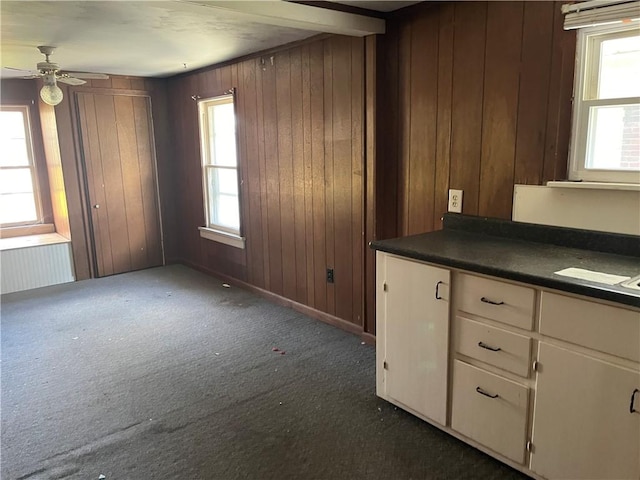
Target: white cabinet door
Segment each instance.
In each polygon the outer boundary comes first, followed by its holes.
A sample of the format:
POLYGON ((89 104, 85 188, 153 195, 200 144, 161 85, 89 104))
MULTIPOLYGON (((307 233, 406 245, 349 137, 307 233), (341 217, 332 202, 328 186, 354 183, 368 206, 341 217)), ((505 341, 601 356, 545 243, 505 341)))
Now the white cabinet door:
POLYGON ((640 409, 640 393, 635 395, 635 405, 630 405, 634 391, 640 388, 640 373, 541 342, 538 357, 540 369, 537 375, 533 431, 533 450, 531 460, 531 470, 549 479, 640 479, 640 413, 630 411, 640 409))
POLYGON ((381 382, 382 396, 444 425, 446 421, 449 327, 449 285, 450 271, 383 254, 378 256, 378 261, 383 263, 378 270, 386 287, 380 288, 378 300, 383 308, 378 309, 378 354, 383 355, 382 364, 383 373, 381 382))

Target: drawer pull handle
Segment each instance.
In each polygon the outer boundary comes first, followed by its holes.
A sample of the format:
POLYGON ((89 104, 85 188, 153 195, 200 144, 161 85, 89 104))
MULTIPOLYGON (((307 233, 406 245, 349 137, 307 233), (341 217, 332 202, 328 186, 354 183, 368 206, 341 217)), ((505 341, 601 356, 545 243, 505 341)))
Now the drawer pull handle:
POLYGON ((639 411, 634 408, 636 394, 640 392, 640 390, 636 388, 633 392, 631 397, 630 406, 630 413, 640 413, 639 411))
POLYGON ((478 344, 478 346, 484 349, 489 350, 493 352, 497 352, 502 350, 501 349, 500 347, 492 347, 480 341, 478 344))
POLYGON ((483 297, 479 300, 481 300, 481 302, 486 303, 493 305, 503 305, 504 303, 503 301, 497 302, 491 300, 486 298, 487 297, 483 297))
POLYGON ((436 283, 435 294, 435 299, 439 300, 443 298, 439 294, 439 289, 440 285, 444 283, 443 281, 439 281, 436 283))
POLYGON ((498 398, 499 398, 499 396, 498 394, 492 395, 486 392, 480 387, 476 387, 476 392, 480 394, 493 399, 498 398))

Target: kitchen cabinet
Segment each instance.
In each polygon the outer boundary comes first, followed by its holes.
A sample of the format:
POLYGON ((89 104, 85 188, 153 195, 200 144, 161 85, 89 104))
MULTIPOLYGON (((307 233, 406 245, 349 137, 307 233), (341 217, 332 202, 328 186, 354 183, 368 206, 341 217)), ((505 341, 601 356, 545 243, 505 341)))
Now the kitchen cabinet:
POLYGON ((533 477, 543 479, 640 479, 640 313, 637 309, 593 301, 588 298, 563 294, 538 287, 436 266, 378 251, 377 329, 377 392, 379 396, 415 414, 533 477))
POLYGON ((572 479, 640 479, 640 292, 618 284, 610 285, 557 273, 570 267, 631 277, 638 274, 638 238, 445 213, 442 231, 372 242, 378 258, 377 313, 377 394, 459 439, 538 480, 572 479), (420 329, 429 315, 444 305, 449 306, 437 312, 438 335, 429 336, 420 329), (440 285, 441 300, 433 301, 434 282, 440 285), (448 277, 426 274, 444 269, 448 277), (394 284, 405 285, 403 294, 394 291, 394 284), (428 394, 421 388, 428 383, 432 389, 428 394), (400 365, 402 372, 393 371, 394 364, 400 365), (427 363, 434 367, 426 372, 427 363))
POLYGON ((529 389, 520 383, 512 381, 455 359, 453 371, 452 416, 451 426, 453 429, 520 464, 524 463, 529 389))
POLYGON ((454 299, 452 311, 453 349, 454 365, 452 379, 451 428, 519 464, 525 464, 530 389, 528 381, 531 361, 531 331, 534 321, 536 293, 534 289, 493 279, 456 272, 454 279, 454 299), (507 372, 514 374, 507 378, 507 372))
POLYGON ((449 329, 449 288, 450 274, 449 270, 383 253, 378 251, 377 256, 377 352, 377 395, 391 402, 442 425, 446 423, 449 329))
POLYGON ((632 410, 640 410, 640 377, 639 372, 544 342, 540 342, 538 352, 539 371, 537 375, 533 429, 533 450, 530 469, 547 479, 640 479, 640 413, 632 410))
POLYGON ((640 313, 634 310, 598 303, 579 298, 542 291, 540 303, 540 331, 543 335, 538 347, 535 404, 533 423, 531 469, 546 478, 599 479, 640 479, 640 411, 640 367, 637 362, 640 357, 640 313))

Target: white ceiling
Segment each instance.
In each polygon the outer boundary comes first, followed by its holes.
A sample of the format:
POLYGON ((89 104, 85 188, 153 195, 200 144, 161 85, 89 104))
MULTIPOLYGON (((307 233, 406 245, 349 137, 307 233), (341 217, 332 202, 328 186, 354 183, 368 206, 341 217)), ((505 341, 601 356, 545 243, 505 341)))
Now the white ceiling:
MULTIPOLYGON (((326 32, 364 35, 385 27, 381 20, 280 1, 244 2, 240 1, 186 0, 145 1, 22 1, 0 0, 0 57, 3 78, 23 75, 3 67, 35 70, 36 63, 45 60, 36 47, 41 44, 57 47, 51 59, 66 70, 140 76, 167 76, 221 62, 326 32)), ((387 12, 417 2, 393 1, 340 2, 387 12)))

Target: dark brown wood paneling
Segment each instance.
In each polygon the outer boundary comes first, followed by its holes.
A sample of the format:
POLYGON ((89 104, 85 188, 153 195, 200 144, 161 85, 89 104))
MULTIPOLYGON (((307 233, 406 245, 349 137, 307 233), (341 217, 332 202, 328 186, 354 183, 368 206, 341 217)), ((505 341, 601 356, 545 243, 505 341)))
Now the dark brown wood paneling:
POLYGON ((433 229, 442 229, 442 214, 447 211, 451 153, 452 90, 453 58, 454 26, 454 17, 455 9, 452 3, 443 6, 438 13, 439 17, 438 60, 437 70, 438 74, 437 90, 436 149, 436 167, 434 189, 434 216, 433 229))
POLYGON ((571 101, 574 73, 576 38, 576 30, 567 32, 563 30, 564 16, 561 12, 561 2, 555 2, 553 25, 553 39, 549 99, 547 115, 547 130, 542 182, 566 179, 567 169, 567 161, 570 139, 571 101))
MULTIPOLYGON (((333 178, 333 241, 335 286, 333 290, 335 295, 335 314, 338 318, 353 319, 353 247, 359 243, 352 230, 352 180, 355 175, 352 166, 352 102, 351 39, 337 37, 333 41, 334 45, 332 59, 333 85, 332 114, 333 178)), ((357 162, 359 169, 363 168, 361 154, 357 162)), ((357 128, 362 128, 361 121, 357 128)))
POLYGON ((245 147, 244 151, 243 182, 248 187, 241 189, 247 193, 248 201, 244 209, 246 213, 245 220, 246 229, 252 234, 246 237, 247 243, 247 261, 252 267, 248 273, 248 282, 262 288, 265 286, 263 254, 264 237, 261 226, 262 220, 261 172, 258 142, 258 121, 257 100, 256 67, 254 61, 247 61, 240 64, 241 76, 241 85, 238 97, 242 99, 242 109, 239 115, 242 120, 244 137, 239 140, 244 142, 245 147))
POLYGON ((93 260, 91 243, 87 235, 85 219, 85 203, 84 176, 80 169, 80 162, 76 155, 77 154, 76 143, 78 139, 76 123, 73 118, 72 104, 69 100, 70 92, 66 86, 61 86, 66 99, 55 108, 55 120, 58 133, 58 137, 67 203, 71 236, 71 244, 74 263, 75 280, 84 280, 92 277, 92 264, 93 260))
POLYGON ((78 115, 87 177, 88 201, 91 206, 92 234, 95 245, 98 277, 156 266, 163 263, 155 170, 155 158, 152 145, 153 139, 149 98, 124 95, 77 93, 78 115))
MULTIPOLYGON (((351 217, 351 242, 349 246, 352 252, 350 261, 352 273, 351 278, 351 297, 349 301, 352 309, 351 316, 352 321, 359 325, 364 326, 364 294, 365 256, 363 250, 367 248, 365 240, 365 213, 364 200, 365 183, 364 142, 365 136, 364 107, 365 86, 364 81, 365 57, 365 49, 364 38, 351 38, 351 76, 350 83, 351 115, 350 130, 351 150, 350 155, 351 167, 348 172, 351 180, 351 204, 347 206, 347 211, 351 217)), ((345 288, 349 289, 348 283, 345 288)))
MULTIPOLYGON (((60 84, 64 94, 64 101, 55 108, 55 118, 67 201, 76 279, 81 280, 95 276, 92 265, 93 261, 92 252, 93 248, 88 226, 86 203, 87 196, 84 183, 85 174, 80 145, 79 120, 74 102, 76 92, 93 93, 99 92, 111 95, 136 95, 151 96, 153 102, 154 134, 151 141, 157 154, 158 168, 157 175, 162 193, 163 203, 164 244, 171 257, 175 259, 175 246, 178 240, 173 219, 175 214, 175 201, 172 197, 174 176, 172 161, 172 144, 168 137, 168 128, 166 102, 166 80, 113 76, 109 79, 102 81, 93 80, 77 88, 60 84)), ((172 134, 179 128, 172 126, 172 134)))
POLYGON ((410 138, 408 171, 406 175, 411 186, 406 197, 408 201, 406 229, 406 233, 413 234, 431 230, 433 223, 434 184, 435 180, 438 73, 437 67, 438 51, 438 17, 434 15, 418 18, 412 23, 411 38, 411 64, 410 97, 411 108, 409 126, 410 138))
MULTIPOLYGON (((323 53, 324 69, 323 67, 324 107, 324 174, 325 206, 325 222, 324 227, 326 262, 326 267, 335 269, 334 188, 334 150, 333 137, 334 131, 333 113, 334 103, 333 90, 334 86, 333 57, 334 42, 333 38, 323 42, 324 49, 323 53)), ((326 312, 335 316, 335 284, 328 284, 326 290, 326 312)))
POLYGON ((410 172, 411 132, 410 124, 411 118, 411 79, 413 74, 411 60, 412 45, 411 40, 412 23, 405 23, 400 26, 398 56, 398 79, 399 83, 398 94, 398 131, 397 154, 399 182, 398 195, 397 229, 399 234, 408 235, 408 220, 411 185, 409 176, 410 172))
POLYGON ((376 116, 378 126, 377 131, 382 133, 377 143, 376 168, 376 231, 378 238, 383 239, 393 238, 399 235, 397 216, 399 201, 399 168, 398 155, 400 139, 399 124, 399 44, 399 27, 396 22, 387 24, 387 33, 380 38, 379 47, 380 58, 378 62, 380 79, 376 93, 378 100, 378 105, 376 116))
MULTIPOLYGON (((511 219, 511 200, 513 195, 517 109, 520 71, 518 67, 520 60, 522 32, 523 2, 489 2, 487 14, 487 36, 485 54, 485 66, 482 123, 482 146, 480 172, 480 183, 478 213, 484 216, 492 216, 507 219, 511 219)), ((465 194, 462 200, 467 201, 465 194)))
POLYGON ((563 31, 559 2, 444 2, 389 21, 386 35, 381 40, 380 54, 387 57, 383 85, 378 96, 381 123, 384 127, 384 140, 392 144, 393 148, 378 148, 377 169, 385 172, 385 181, 379 180, 376 186, 376 201, 398 204, 396 218, 390 218, 382 206, 377 207, 377 230, 391 232, 393 221, 397 221, 397 235, 441 228, 440 217, 447 209, 448 188, 463 189, 463 213, 506 218, 511 217, 513 186, 517 183, 539 184, 547 180, 565 178, 570 127, 571 95, 575 49, 575 33, 563 31), (393 165, 398 165, 400 175, 394 182, 393 165), (435 174, 433 170, 433 141, 435 145, 435 174), (391 182, 398 190, 394 197, 392 188, 386 183, 391 182), (398 98, 397 106, 388 98, 398 98))
MULTIPOLYGON (((269 262, 270 290, 279 295, 283 295, 283 261, 282 238, 282 227, 280 209, 280 184, 278 122, 276 78, 276 72, 275 65, 271 65, 269 58, 262 70, 262 88, 265 156, 267 216, 267 227, 269 234, 269 262)), ((287 251, 286 256, 292 255, 292 251, 287 251)))
POLYGON ((321 311, 327 312, 327 285, 325 271, 327 265, 325 228, 326 224, 325 195, 325 162, 327 158, 325 151, 324 131, 325 127, 324 116, 324 50, 323 43, 319 42, 309 45, 310 102, 311 119, 312 183, 313 231, 314 281, 315 290, 313 307, 321 311))
POLYGON ((357 325, 363 322, 363 211, 364 47, 364 40, 335 36, 256 58, 169 79, 171 117, 178 119, 174 144, 176 155, 177 228, 183 237, 179 255, 188 264, 236 278, 357 325), (237 87, 237 107, 239 158, 242 175, 242 220, 246 250, 236 249, 200 238, 197 229, 203 222, 201 175, 197 118, 191 95, 211 95, 232 87, 237 87), (326 270, 334 267, 336 284, 327 284, 326 270))
POLYGON ((307 224, 305 210, 306 189, 305 174, 305 151, 303 114, 303 82, 302 59, 302 48, 290 51, 290 80, 291 88, 290 92, 291 120, 292 164, 293 176, 292 180, 293 192, 292 202, 293 206, 293 214, 295 254, 295 300, 303 304, 307 302, 307 261, 306 228, 307 224))
MULTIPOLYGON (((132 97, 117 96, 113 98, 115 112, 116 130, 119 150, 121 154, 121 158, 123 193, 126 211, 126 231, 128 235, 128 245, 132 270, 143 269, 147 262, 146 241, 146 228, 139 228, 140 224, 144 225, 144 209, 141 186, 141 175, 138 157, 138 150, 133 103, 132 97)), ((158 239, 160 232, 156 232, 158 239)))
MULTIPOLYGON (((132 244, 131 249, 144 248, 144 255, 140 251, 140 261, 144 261, 141 268, 152 265, 161 265, 163 261, 163 244, 157 240, 162 238, 158 207, 158 198, 157 175, 155 167, 156 163, 156 155, 154 150, 152 120, 148 97, 131 97, 133 108, 133 115, 136 150, 132 152, 138 162, 132 162, 131 168, 135 174, 137 164, 138 180, 139 184, 133 183, 128 190, 133 192, 136 188, 140 188, 142 215, 137 220, 140 229, 144 230, 144 236, 140 235, 140 245, 132 244)), ((127 193, 132 197, 138 194, 132 193, 127 193)))
POLYGON ((378 144, 377 139, 378 123, 377 119, 379 78, 382 74, 378 63, 381 57, 379 36, 371 36, 365 37, 365 69, 364 73, 365 89, 365 171, 364 180, 366 185, 364 203, 365 227, 365 263, 363 289, 364 307, 363 328, 365 332, 375 332, 375 284, 376 280, 375 251, 367 247, 369 243, 377 238, 377 220, 376 215, 377 207, 376 188, 378 175, 377 167, 378 144))
POLYGON ((313 192, 312 132, 311 111, 311 86, 310 63, 310 47, 306 45, 301 48, 302 101, 301 105, 302 113, 303 149, 304 184, 305 251, 306 256, 307 294, 306 299, 302 303, 315 307, 315 281, 316 271, 314 267, 314 215, 313 192))
POLYGON ((287 298, 296 299, 297 295, 296 288, 297 275, 296 270, 295 217, 294 219, 293 152, 292 121, 291 63, 290 50, 277 55, 275 63, 276 82, 277 154, 274 165, 279 173, 277 180, 278 184, 279 202, 280 227, 283 295, 287 298))
POLYGON ((553 14, 556 4, 552 2, 525 2, 522 43, 520 86, 519 93, 514 184, 540 184, 542 176, 542 165, 541 160, 544 156, 546 122, 552 39, 553 41, 553 14))
MULTIPOLYGON (((257 59, 252 62, 256 73, 256 106, 257 108, 256 117, 258 136, 258 147, 260 178, 259 194, 261 201, 261 220, 259 227, 253 226, 253 228, 258 228, 257 233, 263 237, 263 245, 262 254, 264 273, 264 288, 271 291, 271 271, 270 267, 271 261, 269 253, 270 244, 267 187, 267 177, 270 172, 267 168, 265 140, 264 101, 263 74, 266 67, 263 64, 263 59, 257 59)), ((259 261, 255 258, 254 262, 259 261)))
POLYGON ((456 3, 455 18, 452 104, 452 123, 450 187, 463 190, 463 212, 469 214, 477 214, 480 188, 480 164, 482 144, 482 108, 483 104, 487 5, 483 2, 456 3))

